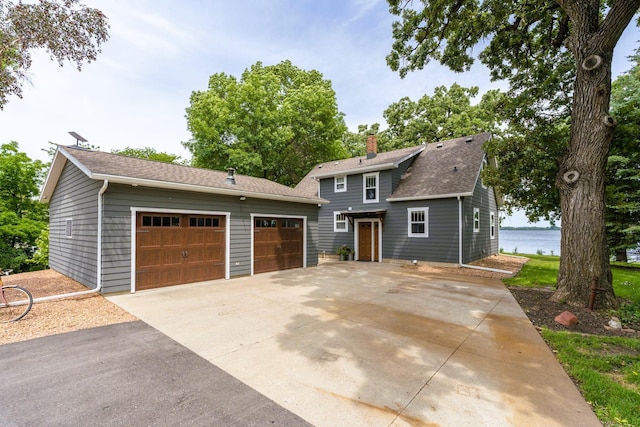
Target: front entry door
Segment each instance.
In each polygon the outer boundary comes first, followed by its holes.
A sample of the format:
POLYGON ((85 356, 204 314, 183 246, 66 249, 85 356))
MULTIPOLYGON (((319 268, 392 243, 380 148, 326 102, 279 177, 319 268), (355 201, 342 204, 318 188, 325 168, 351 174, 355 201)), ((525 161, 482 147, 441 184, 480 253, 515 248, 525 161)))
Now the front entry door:
POLYGON ((363 261, 379 261, 379 223, 376 221, 361 221, 358 226, 358 260, 363 261))

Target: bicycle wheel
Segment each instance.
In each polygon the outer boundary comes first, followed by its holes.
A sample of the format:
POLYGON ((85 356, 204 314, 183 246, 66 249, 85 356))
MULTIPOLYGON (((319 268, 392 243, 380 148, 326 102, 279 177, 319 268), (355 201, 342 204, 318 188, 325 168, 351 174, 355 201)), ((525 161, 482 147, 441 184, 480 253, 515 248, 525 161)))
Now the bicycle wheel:
POLYGON ((26 315, 30 310, 33 304, 33 298, 30 292, 26 289, 16 286, 10 285, 12 286, 3 286, 2 289, 5 298, 9 305, 7 305, 0 297, 0 322, 6 322, 17 321, 26 315))

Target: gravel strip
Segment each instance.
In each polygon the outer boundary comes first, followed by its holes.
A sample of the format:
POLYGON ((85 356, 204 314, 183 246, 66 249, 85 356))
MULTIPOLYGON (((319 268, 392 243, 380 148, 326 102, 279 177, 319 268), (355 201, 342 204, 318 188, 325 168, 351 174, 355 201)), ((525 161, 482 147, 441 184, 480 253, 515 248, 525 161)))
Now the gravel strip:
MULTIPOLYGON (((30 312, 20 321, 0 324, 0 344, 23 341, 44 336, 136 320, 136 318, 98 294, 89 295, 34 304, 30 312)), ((87 291, 86 287, 52 270, 44 270, 7 276, 3 276, 2 280, 5 285, 17 285, 28 289, 35 298, 79 291, 87 291)))

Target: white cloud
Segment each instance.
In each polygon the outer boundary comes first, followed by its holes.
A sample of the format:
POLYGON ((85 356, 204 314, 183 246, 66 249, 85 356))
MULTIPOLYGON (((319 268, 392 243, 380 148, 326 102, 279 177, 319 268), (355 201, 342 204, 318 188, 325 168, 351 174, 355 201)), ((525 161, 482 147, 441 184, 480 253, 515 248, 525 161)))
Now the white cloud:
MULTIPOLYGON (((132 0, 125 2, 101 0, 84 0, 84 4, 101 9, 110 18, 110 38, 96 62, 85 65, 79 74, 71 65, 60 68, 41 52, 35 54, 31 73, 33 84, 24 86, 24 99, 12 98, 0 114, 0 143, 17 140, 21 148, 34 158, 46 159, 39 149, 48 147, 47 140, 67 145, 76 142, 66 132, 76 131, 106 151, 116 148, 153 146, 158 150, 189 157, 180 143, 190 138, 184 114, 192 91, 205 89, 210 75, 222 72, 239 77, 244 70, 259 60, 268 65, 288 59, 300 68, 317 70, 332 81, 340 110, 346 114, 346 122, 353 131, 360 124, 383 123, 382 113, 392 103, 405 96, 416 99, 440 85, 449 86, 456 81, 464 86, 479 85, 481 94, 498 85, 489 81, 488 72, 481 66, 475 66, 470 73, 456 74, 434 63, 402 79, 388 68, 385 59, 391 48, 391 24, 396 18, 388 14, 388 6, 385 0, 309 1, 287 0, 206 1, 132 0)), ((637 28, 627 30, 616 52, 614 74, 629 69, 625 57, 632 54, 639 38, 637 28)))

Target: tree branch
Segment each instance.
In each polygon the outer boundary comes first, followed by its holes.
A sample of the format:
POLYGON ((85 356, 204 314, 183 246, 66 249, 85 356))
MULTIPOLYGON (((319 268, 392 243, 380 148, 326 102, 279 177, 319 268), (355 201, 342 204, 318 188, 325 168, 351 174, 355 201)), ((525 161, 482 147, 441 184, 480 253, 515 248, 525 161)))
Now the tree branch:
POLYGON ((640 8, 640 0, 625 0, 614 2, 604 20, 598 32, 598 39, 601 43, 600 48, 605 51, 613 50, 626 27, 640 8))

